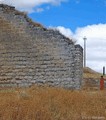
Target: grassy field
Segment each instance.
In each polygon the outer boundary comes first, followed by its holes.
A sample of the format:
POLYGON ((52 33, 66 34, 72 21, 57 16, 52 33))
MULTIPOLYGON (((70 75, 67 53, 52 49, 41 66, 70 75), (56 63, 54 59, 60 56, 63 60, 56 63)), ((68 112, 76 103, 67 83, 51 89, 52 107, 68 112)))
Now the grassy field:
POLYGON ((83 78, 87 79, 86 78, 101 79, 100 78, 100 77, 102 74, 103 73, 99 73, 95 71, 88 67, 84 67, 86 68, 83 68, 83 73, 84 71, 83 78))
POLYGON ((61 88, 57 88, 43 87, 32 86, 31 88, 11 89, 1 89, 0 92, 0 120, 105 120, 106 116, 106 90, 100 91, 88 91, 84 90, 78 91, 74 91, 66 90, 61 88))
MULTIPOLYGON (((85 88, 79 91, 75 90, 68 90, 60 88, 45 87, 41 87, 33 86, 29 88, 4 88, 0 89, 0 120, 106 120, 106 90, 100 91, 98 88, 96 89, 86 89, 91 87, 89 86, 91 85, 85 84, 85 88)), ((96 72, 89 68, 85 68, 83 77, 85 80, 90 79, 92 80, 100 78, 101 74, 96 72)))

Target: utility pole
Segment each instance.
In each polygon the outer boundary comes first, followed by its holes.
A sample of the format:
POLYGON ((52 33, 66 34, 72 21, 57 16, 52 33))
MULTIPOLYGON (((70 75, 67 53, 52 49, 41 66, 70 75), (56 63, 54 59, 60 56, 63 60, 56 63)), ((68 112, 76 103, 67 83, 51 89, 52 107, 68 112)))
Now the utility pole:
POLYGON ((103 77, 105 74, 105 66, 103 66, 103 77))
POLYGON ((84 42, 84 67, 86 67, 86 42, 87 38, 85 37, 83 38, 84 42))

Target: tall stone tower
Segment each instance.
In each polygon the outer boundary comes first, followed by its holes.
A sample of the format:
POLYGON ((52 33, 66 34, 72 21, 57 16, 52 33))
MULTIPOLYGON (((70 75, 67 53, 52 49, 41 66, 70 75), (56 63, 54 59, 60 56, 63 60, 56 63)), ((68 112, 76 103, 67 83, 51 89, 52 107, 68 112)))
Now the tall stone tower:
POLYGON ((33 84, 47 84, 53 86, 68 88, 75 89, 79 89, 81 86, 82 75, 83 59, 83 51, 81 46, 79 45, 75 45, 72 40, 69 39, 64 36, 57 31, 52 30, 44 28, 43 26, 39 24, 34 22, 30 19, 24 13, 17 10, 14 7, 2 4, 0 4, 0 86, 29 86, 33 84))

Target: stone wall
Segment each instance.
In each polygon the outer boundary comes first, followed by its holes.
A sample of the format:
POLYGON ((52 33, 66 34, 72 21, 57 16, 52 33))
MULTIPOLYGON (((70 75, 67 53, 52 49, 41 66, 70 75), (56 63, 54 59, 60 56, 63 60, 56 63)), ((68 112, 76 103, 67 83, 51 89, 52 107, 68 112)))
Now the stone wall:
POLYGON ((47 84, 53 86, 69 88, 74 89, 79 89, 81 86, 82 77, 83 57, 83 51, 81 46, 79 45, 75 45, 72 40, 69 39, 64 36, 57 31, 52 30, 44 28, 43 26, 38 23, 35 23, 30 19, 23 13, 18 11, 13 7, 1 4, 0 7, 0 86, 28 86, 34 84, 47 84))

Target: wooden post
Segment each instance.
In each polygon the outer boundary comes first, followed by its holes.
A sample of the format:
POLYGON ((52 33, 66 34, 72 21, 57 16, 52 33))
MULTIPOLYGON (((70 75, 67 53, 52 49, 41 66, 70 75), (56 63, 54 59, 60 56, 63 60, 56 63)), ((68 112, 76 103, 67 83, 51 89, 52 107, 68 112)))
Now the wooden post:
POLYGON ((103 76, 101 76, 100 81, 100 90, 103 90, 104 88, 104 80, 103 76))
POLYGON ((103 68, 103 77, 105 74, 105 65, 103 68))

